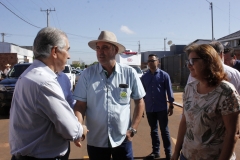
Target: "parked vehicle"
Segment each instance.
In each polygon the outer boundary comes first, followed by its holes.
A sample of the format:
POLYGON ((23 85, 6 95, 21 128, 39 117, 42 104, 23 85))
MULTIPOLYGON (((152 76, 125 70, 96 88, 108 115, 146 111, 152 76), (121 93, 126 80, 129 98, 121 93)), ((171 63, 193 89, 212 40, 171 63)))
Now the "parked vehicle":
POLYGON ((74 73, 72 73, 72 69, 71 66, 66 64, 65 67, 65 69, 63 71, 68 77, 71 83, 71 90, 73 90, 75 85, 75 81, 76 77, 74 73))
POLYGON ((134 52, 131 50, 127 49, 126 51, 125 49, 125 52, 118 54, 115 56, 117 62, 119 63, 126 64, 132 67, 137 71, 139 77, 140 79, 143 74, 140 67, 141 65, 141 53, 135 52, 134 52))
POLYGON ((142 77, 143 73, 140 67, 139 66, 131 65, 129 65, 135 69, 140 79, 142 77))
POLYGON ((9 72, 5 79, 1 80, 0 83, 0 114, 8 114, 10 109, 11 105, 12 98, 15 87, 15 85, 19 77, 31 64, 32 63, 21 63, 13 66, 13 67, 9 72))
POLYGON ((75 69, 76 70, 72 70, 72 73, 76 74, 75 75, 75 84, 76 84, 83 70, 79 70, 75 69))

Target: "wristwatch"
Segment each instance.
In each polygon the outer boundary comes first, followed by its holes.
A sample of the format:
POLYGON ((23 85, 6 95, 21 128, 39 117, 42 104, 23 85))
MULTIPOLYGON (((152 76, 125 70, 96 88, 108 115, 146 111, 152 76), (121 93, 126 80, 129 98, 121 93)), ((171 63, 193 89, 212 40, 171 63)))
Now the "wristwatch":
POLYGON ((137 130, 131 127, 128 129, 128 130, 132 132, 131 136, 135 136, 133 135, 137 134, 137 130))
POLYGON ((175 107, 172 105, 170 105, 169 108, 173 109, 175 107))

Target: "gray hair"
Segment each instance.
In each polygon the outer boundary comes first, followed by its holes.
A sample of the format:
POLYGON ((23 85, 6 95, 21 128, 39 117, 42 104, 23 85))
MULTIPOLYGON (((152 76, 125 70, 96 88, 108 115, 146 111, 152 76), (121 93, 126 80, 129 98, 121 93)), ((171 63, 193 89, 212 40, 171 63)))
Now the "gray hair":
POLYGON ((36 59, 42 58, 46 58, 50 55, 52 47, 57 46, 60 51, 66 46, 66 45, 64 37, 68 38, 67 37, 66 33, 56 28, 48 27, 44 27, 46 28, 41 29, 38 33, 35 39, 34 38, 33 49, 34 55, 36 59))
POLYGON ((219 55, 220 54, 224 52, 224 47, 223 46, 220 42, 216 41, 212 41, 212 42, 208 44, 213 47, 216 51, 219 55))

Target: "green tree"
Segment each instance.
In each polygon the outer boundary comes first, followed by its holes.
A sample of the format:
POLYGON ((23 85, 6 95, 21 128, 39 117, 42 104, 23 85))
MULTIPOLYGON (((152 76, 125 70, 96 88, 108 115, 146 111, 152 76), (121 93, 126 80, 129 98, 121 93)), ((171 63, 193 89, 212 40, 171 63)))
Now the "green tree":
POLYGON ((80 66, 81 69, 84 69, 85 65, 85 62, 82 62, 80 66))
POLYGON ((80 67, 80 63, 78 62, 79 63, 75 63, 71 65, 71 66, 75 68, 80 67))
POLYGON ((98 61, 96 61, 91 64, 89 66, 93 65, 98 63, 98 61))

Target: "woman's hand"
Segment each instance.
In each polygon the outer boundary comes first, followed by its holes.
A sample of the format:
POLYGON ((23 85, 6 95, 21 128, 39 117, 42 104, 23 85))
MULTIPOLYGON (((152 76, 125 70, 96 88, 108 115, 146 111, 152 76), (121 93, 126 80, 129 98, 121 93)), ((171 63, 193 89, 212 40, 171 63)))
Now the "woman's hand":
POLYGON ((179 153, 174 152, 174 153, 171 158, 171 160, 178 160, 178 159, 180 155, 179 153))

